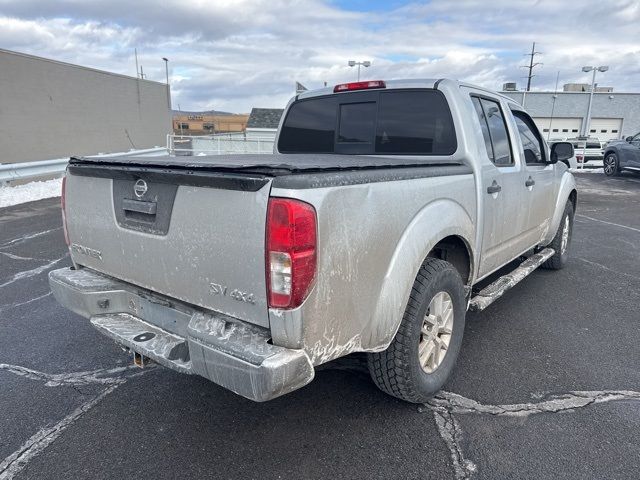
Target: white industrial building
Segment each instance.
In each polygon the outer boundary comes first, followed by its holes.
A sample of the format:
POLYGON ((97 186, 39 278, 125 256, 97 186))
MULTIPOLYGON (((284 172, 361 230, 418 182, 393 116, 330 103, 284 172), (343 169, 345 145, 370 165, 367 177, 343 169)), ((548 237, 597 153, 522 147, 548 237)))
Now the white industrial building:
MULTIPOLYGON (((590 94, 588 85, 576 84, 567 84, 564 90, 557 92, 517 91, 513 89, 513 84, 505 84, 503 93, 523 105, 532 116, 537 125, 547 138, 574 138, 584 134, 583 130, 586 120, 590 94)), ((596 87, 593 94, 593 101, 588 136, 597 138, 602 142, 614 139, 624 138, 640 132, 640 93, 615 93, 611 87, 596 87)))

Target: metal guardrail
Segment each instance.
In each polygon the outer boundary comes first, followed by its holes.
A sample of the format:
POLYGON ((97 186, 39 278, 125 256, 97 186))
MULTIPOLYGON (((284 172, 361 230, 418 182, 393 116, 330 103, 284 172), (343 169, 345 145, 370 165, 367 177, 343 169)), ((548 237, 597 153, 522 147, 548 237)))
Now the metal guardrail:
MULTIPOLYGON (((65 171, 68 162, 68 158, 29 162, 23 162, 4 164, 0 164, 0 186, 6 186, 12 181, 30 179, 42 177, 62 175, 65 171)), ((149 149, 139 150, 109 154, 100 154, 91 157, 113 157, 123 155, 148 156, 166 152, 165 147, 157 147, 149 149)))
MULTIPOLYGON (((275 136, 254 138, 246 138, 241 134, 206 136, 188 136, 168 134, 166 147, 157 147, 149 149, 109 154, 100 154, 92 157, 114 157, 123 155, 150 156, 166 153, 171 155, 182 156, 213 155, 249 153, 256 154, 264 154, 273 152, 275 136)), ((30 179, 41 177, 62 175, 65 171, 69 159, 63 158, 61 159, 4 164, 0 164, 0 186, 8 185, 12 181, 30 179)))
POLYGON ((64 173, 69 159, 64 158, 62 159, 6 164, 0 164, 0 185, 7 185, 10 181, 35 178, 39 177, 60 175, 64 173))

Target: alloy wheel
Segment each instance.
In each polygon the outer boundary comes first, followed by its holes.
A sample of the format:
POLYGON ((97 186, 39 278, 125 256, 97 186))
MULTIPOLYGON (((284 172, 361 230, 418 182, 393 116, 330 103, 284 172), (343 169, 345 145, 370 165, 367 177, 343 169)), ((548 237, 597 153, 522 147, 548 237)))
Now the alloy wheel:
POLYGON ((616 160, 614 155, 608 155, 605 160, 604 165, 604 170, 605 174, 610 175, 611 175, 615 172, 616 166, 616 160))
POLYGON ((569 240, 570 228, 570 222, 569 215, 566 215, 564 221, 562 233, 561 248, 561 254, 563 255, 566 251, 568 244, 569 240))
POLYGON ((424 318, 422 327, 418 353, 421 367, 427 373, 433 373, 442 363, 449 347, 453 331, 454 314, 451 296, 447 292, 441 291, 432 298, 424 318))

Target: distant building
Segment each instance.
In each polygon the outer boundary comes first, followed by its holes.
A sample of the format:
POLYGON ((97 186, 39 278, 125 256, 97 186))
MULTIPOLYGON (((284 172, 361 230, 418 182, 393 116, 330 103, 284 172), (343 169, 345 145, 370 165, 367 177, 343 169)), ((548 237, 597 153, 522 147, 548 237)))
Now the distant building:
MULTIPOLYGON (((590 84, 586 83, 568 83, 563 86, 563 92, 590 92, 590 84)), ((601 87, 596 84, 594 91, 594 93, 609 93, 613 92, 613 87, 601 87)))
POLYGON ((0 134, 1 142, 0 163, 8 163, 61 158, 77 155, 118 152, 164 145, 171 126, 168 89, 166 84, 113 73, 6 50, 0 49, 0 134))
POLYGON ((246 129, 246 138, 275 138, 281 117, 283 113, 283 109, 267 108, 252 108, 248 121, 246 129))
MULTIPOLYGON (((562 138, 572 138, 582 135, 588 109, 589 95, 589 85, 586 85, 586 90, 582 90, 582 84, 567 84, 562 92, 547 92, 502 90, 503 94, 524 105, 526 109, 532 116, 538 127, 547 139, 562 138)), ((596 87, 594 92, 590 124, 587 136, 598 138, 602 142, 613 139, 620 139, 640 132, 640 93, 614 93, 612 87, 596 87), (600 92, 600 88, 607 90, 600 92)))
POLYGON ((173 119, 173 129, 175 134, 184 135, 208 135, 217 133, 244 132, 249 116, 245 114, 230 114, 203 112, 174 112, 173 119))

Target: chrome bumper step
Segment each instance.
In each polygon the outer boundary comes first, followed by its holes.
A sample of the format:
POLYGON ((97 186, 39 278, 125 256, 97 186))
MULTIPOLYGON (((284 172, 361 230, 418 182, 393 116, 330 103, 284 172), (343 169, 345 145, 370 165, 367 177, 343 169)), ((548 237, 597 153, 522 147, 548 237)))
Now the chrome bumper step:
POLYGON ((133 353, 137 363, 144 364, 145 358, 182 373, 200 375, 238 394, 255 401, 269 400, 302 387, 313 379, 315 371, 307 354, 302 349, 291 349, 271 344, 270 330, 218 313, 205 311, 140 288, 89 269, 74 270, 65 268, 49 272, 49 281, 53 294, 60 304, 89 319, 94 327, 133 353))
POLYGON ((166 367, 176 370, 182 373, 192 373, 192 367, 189 356, 189 349, 185 339, 165 331, 126 313, 95 316, 90 318, 91 324, 101 332, 123 346, 166 367))

